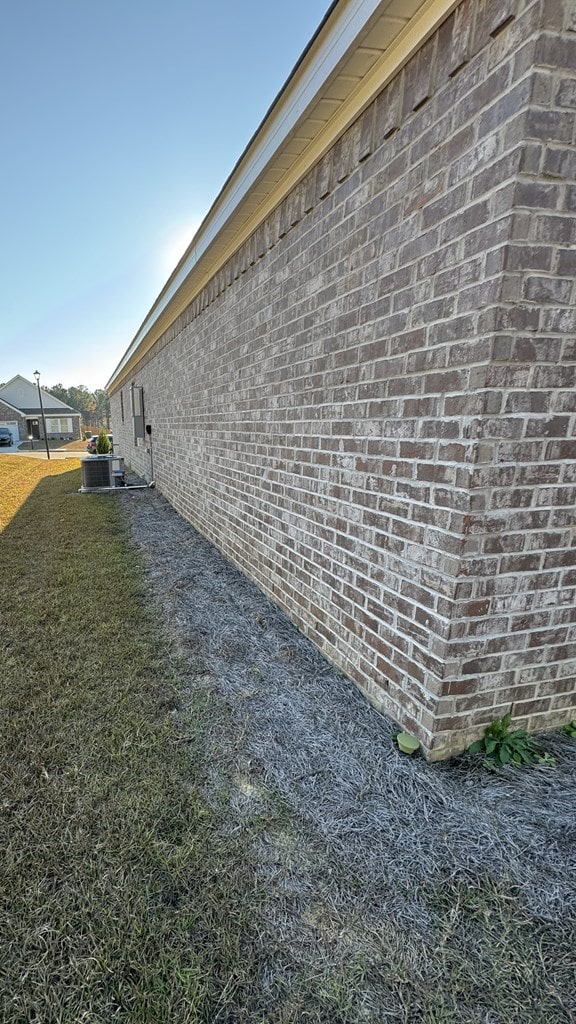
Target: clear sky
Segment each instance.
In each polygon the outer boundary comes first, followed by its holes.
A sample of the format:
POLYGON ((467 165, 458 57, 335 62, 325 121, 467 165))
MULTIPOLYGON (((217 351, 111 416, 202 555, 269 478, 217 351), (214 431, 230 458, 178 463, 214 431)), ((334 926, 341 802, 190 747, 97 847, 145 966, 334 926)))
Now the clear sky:
POLYGON ((0 209, 0 383, 19 373, 28 378, 38 368, 43 385, 103 387, 238 159, 330 5, 330 0, 68 0, 20 0, 3 4, 0 25, 0 135, 2 203, 0 209))

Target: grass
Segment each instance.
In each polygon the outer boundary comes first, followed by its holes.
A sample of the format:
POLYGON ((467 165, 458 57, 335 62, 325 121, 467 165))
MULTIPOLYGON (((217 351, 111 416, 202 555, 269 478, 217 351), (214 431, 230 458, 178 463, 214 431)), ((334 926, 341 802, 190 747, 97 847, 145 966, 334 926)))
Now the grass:
POLYGON ((338 863, 310 821, 277 795, 263 765, 249 760, 241 729, 198 653, 175 654, 149 596, 141 561, 127 537, 121 496, 79 494, 78 464, 4 456, 0 461, 0 577, 3 630, 0 639, 0 842, 4 853, 0 873, 0 1019, 6 1024, 458 1024, 561 1024, 572 1019, 574 922, 567 913, 557 920, 528 913, 521 889, 504 878, 457 874, 448 860, 442 883, 414 881, 405 910, 381 915, 394 876, 367 878, 338 863))
MULTIPOLYGON (((80 439, 72 441, 67 441, 53 438, 49 440, 49 448, 50 452, 62 450, 77 452, 81 455, 86 455, 86 440, 80 439)), ((38 439, 33 442, 26 440, 19 443, 17 448, 21 451, 33 451, 45 453, 45 441, 38 439)))
MULTIPOLYGON (((68 464, 49 464, 7 456, 2 461, 2 534, 0 538, 0 577, 3 592, 2 681, 0 697, 2 882, 0 901, 3 947, 0 965, 1 1018, 4 1022, 141 1021, 210 1021, 221 990, 230 985, 231 965, 242 961, 244 899, 255 888, 233 843, 220 835, 214 812, 199 793, 205 769, 201 727, 188 716, 175 725, 176 680, 144 591, 140 567, 121 526, 118 504, 99 495, 78 495, 79 473, 68 464)), ((198 695, 196 712, 207 697, 198 695)))

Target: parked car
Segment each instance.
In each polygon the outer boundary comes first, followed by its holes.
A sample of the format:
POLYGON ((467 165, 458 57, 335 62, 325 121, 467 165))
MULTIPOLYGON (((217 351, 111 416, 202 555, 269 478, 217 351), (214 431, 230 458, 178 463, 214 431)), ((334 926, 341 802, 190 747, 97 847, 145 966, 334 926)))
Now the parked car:
MULTIPOLYGON (((96 454, 96 447, 99 435, 92 435, 89 439, 86 446, 87 451, 92 454, 96 454)), ((109 452, 113 452, 113 437, 112 433, 107 435, 111 447, 109 452)))
POLYGON ((13 446, 13 436, 8 428, 0 427, 0 445, 4 445, 13 446))

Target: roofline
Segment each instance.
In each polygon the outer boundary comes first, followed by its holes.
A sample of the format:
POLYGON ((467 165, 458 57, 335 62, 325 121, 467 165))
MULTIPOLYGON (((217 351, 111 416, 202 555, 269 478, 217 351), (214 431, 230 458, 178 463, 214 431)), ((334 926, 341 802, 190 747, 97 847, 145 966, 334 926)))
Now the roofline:
MULTIPOLYGON (((32 382, 21 374, 15 374, 4 384, 0 385, 0 401, 6 406, 25 418, 30 417, 31 414, 21 407, 16 406, 2 397, 2 390, 17 381, 22 381, 37 390, 38 384, 32 382)), ((73 416, 78 416, 82 417, 82 413, 79 413, 77 409, 73 409, 72 406, 67 406, 66 402, 57 397, 42 386, 40 390, 46 397, 58 402, 57 406, 52 406, 53 412, 66 413, 72 413, 73 416)), ((29 407, 32 409, 37 407, 29 407)))
MULTIPOLYGON (((35 391, 39 385, 30 381, 21 374, 17 374, 4 384, 0 386, 0 400, 2 403, 25 417, 29 415, 25 409, 15 406, 2 397, 2 390, 8 387, 18 379, 31 386, 35 391)), ((42 394, 59 403, 58 406, 53 407, 54 411, 67 412, 79 417, 83 414, 64 403, 45 388, 39 387, 42 394)), ((40 411, 40 404, 38 408, 40 411)))
POLYGON ((260 175, 288 142, 298 122, 320 97, 321 93, 344 60, 359 44, 367 25, 385 9, 383 0, 335 0, 231 172, 187 249, 161 291, 106 385, 107 390, 115 390, 129 374, 135 365, 207 283, 330 148, 462 0, 425 0, 406 27, 328 122, 310 142, 304 153, 291 158, 279 181, 266 195, 254 214, 249 214, 236 228, 231 224, 233 217, 240 219, 243 205, 260 175))
POLYGON ((17 413, 21 414, 21 410, 17 407, 13 406, 13 404, 3 399, 0 394, 0 402, 4 405, 13 410, 17 413))
MULTIPOLYGON (((67 406, 44 406, 44 410, 45 414, 56 415, 63 415, 74 417, 82 417, 82 413, 67 406)), ((0 402, 24 418, 29 418, 36 415, 36 411, 40 413, 40 406, 27 408, 17 407, 0 396, 0 402)))
MULTIPOLYGON (((81 417, 82 413, 75 410, 71 407, 43 406, 45 415, 60 416, 68 418, 81 417)), ((40 406, 37 407, 33 407, 17 409, 24 418, 29 418, 36 415, 36 408, 40 412, 40 406)))

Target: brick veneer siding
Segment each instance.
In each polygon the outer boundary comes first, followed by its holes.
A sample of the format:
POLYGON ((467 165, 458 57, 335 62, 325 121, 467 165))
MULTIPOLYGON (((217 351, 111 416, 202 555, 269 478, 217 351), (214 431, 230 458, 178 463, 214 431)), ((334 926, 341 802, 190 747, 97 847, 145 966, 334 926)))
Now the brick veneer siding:
MULTIPOLYGON (((575 715, 576 615, 575 480, 575 200, 576 19, 568 2, 465 0, 321 162, 229 262, 143 359, 130 379, 144 388, 147 421, 153 425, 155 482, 173 505, 284 608, 301 629, 383 709, 421 739, 433 759, 463 749, 492 720, 511 708, 516 722, 534 729, 557 726, 575 715)), ((133 468, 149 473, 148 454, 132 442, 128 382, 123 383, 123 423, 118 390, 112 397, 114 434, 133 468)))
POLYGON ((13 408, 0 401, 0 421, 5 422, 17 422, 19 431, 20 439, 25 440, 28 435, 28 429, 26 419, 18 414, 13 408))
MULTIPOLYGON (((19 436, 20 441, 26 441, 29 435, 29 428, 28 424, 30 419, 38 420, 40 439, 44 438, 43 426, 40 412, 28 416, 22 415, 13 408, 0 401, 0 421, 18 422, 19 436)), ((72 431, 48 432, 49 440, 56 439, 75 440, 81 438, 80 416, 76 415, 72 419, 72 431)), ((46 420, 56 416, 68 418, 65 410, 46 412, 46 420)))

